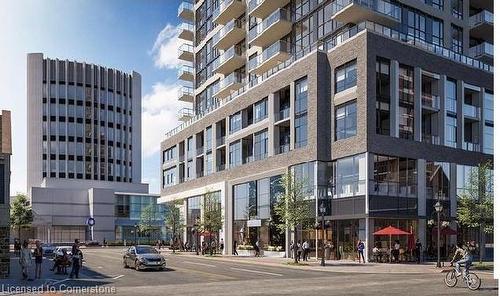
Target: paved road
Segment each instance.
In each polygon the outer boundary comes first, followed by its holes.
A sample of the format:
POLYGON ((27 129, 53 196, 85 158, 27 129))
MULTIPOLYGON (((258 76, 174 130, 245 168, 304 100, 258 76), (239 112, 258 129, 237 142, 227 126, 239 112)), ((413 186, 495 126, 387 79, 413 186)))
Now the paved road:
MULTIPOLYGON (((206 259, 202 257, 197 257, 181 255, 167 255, 168 270, 162 272, 148 271, 137 271, 123 268, 120 249, 106 248, 108 249, 89 249, 84 251, 86 262, 81 281, 64 281, 64 285, 99 285, 109 287, 115 287, 118 295, 269 295, 416 295, 469 295, 473 293, 463 287, 449 289, 444 286, 441 274, 418 275, 402 274, 355 274, 331 272, 300 270, 285 267, 263 266, 241 262, 232 262, 206 259)), ((483 281, 482 289, 473 295, 498 295, 498 283, 490 277, 485 277, 483 281)))

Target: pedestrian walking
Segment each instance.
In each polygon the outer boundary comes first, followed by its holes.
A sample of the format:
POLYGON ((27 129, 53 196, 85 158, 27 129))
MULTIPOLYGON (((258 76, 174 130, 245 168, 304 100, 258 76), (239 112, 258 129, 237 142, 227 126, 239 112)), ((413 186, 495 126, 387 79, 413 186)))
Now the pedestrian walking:
POLYGON ((233 243, 233 250, 232 255, 237 256, 239 255, 237 251, 237 243, 236 239, 233 243))
POLYGON ((260 251, 259 242, 257 239, 254 245, 255 257, 258 257, 260 255, 260 251))
POLYGON ((298 241, 297 244, 297 261, 300 261, 301 259, 303 250, 301 241, 298 241))
POLYGON ((309 248, 309 244, 307 240, 305 240, 302 245, 303 252, 302 255, 302 260, 304 261, 308 261, 309 248))
POLYGON ((31 251, 29 248, 28 243, 27 241, 24 241, 22 245, 19 253, 20 255, 19 262, 21 266, 23 280, 27 280, 29 276, 28 271, 29 273, 29 268, 32 264, 32 260, 33 260, 32 256, 31 251))
POLYGON ((15 239, 14 242, 14 247, 15 255, 20 256, 21 244, 19 239, 15 239))
POLYGON ((36 241, 36 246, 34 250, 35 266, 35 279, 40 279, 41 277, 42 268, 43 258, 43 249, 39 240, 36 241))
POLYGON ((70 273, 69 277, 72 278, 74 277, 79 278, 79 273, 83 263, 83 254, 79 247, 78 240, 75 240, 75 244, 73 245, 72 252, 72 269, 70 273))
POLYGON ((357 246, 358 258, 358 262, 361 263, 361 258, 363 259, 363 263, 365 263, 365 259, 364 254, 365 245, 364 245, 363 241, 359 240, 357 246))
POLYGON ((224 245, 224 241, 222 237, 219 245, 221 255, 222 253, 223 255, 224 245))
POLYGON ((421 263, 421 251, 422 245, 418 238, 415 245, 415 254, 417 263, 421 263))
POLYGON ((294 253, 295 245, 293 241, 290 243, 290 244, 289 248, 291 256, 290 256, 293 260, 294 256, 294 253))
POLYGON ((401 262, 400 261, 399 256, 400 258, 400 245, 399 240, 396 240, 394 246, 393 254, 394 258, 394 261, 397 263, 401 262))

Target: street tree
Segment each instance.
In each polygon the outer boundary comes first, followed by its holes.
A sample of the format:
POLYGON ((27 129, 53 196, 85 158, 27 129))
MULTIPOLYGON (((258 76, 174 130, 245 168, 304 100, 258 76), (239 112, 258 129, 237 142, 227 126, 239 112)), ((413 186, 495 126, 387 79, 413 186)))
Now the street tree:
MULTIPOLYGON (((274 211, 277 217, 276 226, 281 233, 284 233, 289 230, 292 230, 297 239, 298 227, 306 225, 310 220, 312 216, 312 210, 310 201, 307 198, 307 180, 299 178, 296 178, 292 172, 288 172, 283 174, 279 182, 280 186, 284 189, 282 193, 278 195, 277 202, 274 208, 274 211)), ((295 263, 298 263, 297 252, 297 245, 295 241, 293 248, 295 263)))
POLYGON ((181 233, 184 227, 184 220, 181 214, 180 208, 184 202, 181 200, 177 200, 175 201, 171 201, 166 204, 165 217, 165 224, 167 228, 171 231, 172 237, 172 250, 175 254, 176 242, 179 241, 178 237, 181 233))
POLYGON ((31 205, 29 200, 26 195, 18 192, 11 206, 10 211, 10 225, 16 227, 18 231, 18 239, 21 240, 21 230, 22 228, 31 226, 33 219, 33 213, 31 205))
POLYGON ((459 224, 464 227, 476 229, 479 231, 480 263, 483 260, 485 244, 485 234, 489 234, 493 233, 493 218, 494 214, 493 205, 493 180, 492 165, 490 161, 481 163, 476 167, 472 168, 469 175, 463 190, 458 195, 458 203, 457 216, 459 224))
POLYGON ((215 193, 210 191, 205 194, 204 203, 204 213, 203 218, 201 222, 201 227, 205 233, 208 233, 209 237, 209 241, 210 255, 213 255, 214 251, 212 247, 212 234, 217 233, 222 229, 222 216, 220 196, 215 193))
POLYGON ((154 204, 151 204, 142 209, 141 215, 140 217, 139 228, 140 232, 141 232, 147 235, 150 240, 151 240, 151 235, 156 229, 156 223, 157 217, 156 208, 154 204))

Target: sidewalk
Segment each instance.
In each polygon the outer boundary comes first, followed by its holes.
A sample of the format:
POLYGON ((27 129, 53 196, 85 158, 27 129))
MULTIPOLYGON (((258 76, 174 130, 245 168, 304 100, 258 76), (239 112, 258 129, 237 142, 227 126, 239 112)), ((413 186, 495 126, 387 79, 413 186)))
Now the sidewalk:
MULTIPOLYGON (((293 259, 276 257, 259 257, 237 256, 223 256, 221 255, 213 257, 207 256, 198 256, 193 253, 178 252, 173 256, 182 256, 212 260, 216 260, 230 262, 244 263, 277 267, 282 267, 306 270, 350 273, 383 274, 427 274, 444 272, 452 268, 446 265, 441 268, 436 268, 436 262, 428 262, 420 264, 406 264, 400 263, 396 264, 382 263, 358 263, 357 261, 339 260, 326 260, 326 266, 320 266, 320 261, 313 258, 306 262, 300 261, 301 265, 293 265, 293 259)), ((479 271, 475 270, 475 272, 484 276, 493 276, 493 271, 479 271)), ((161 250, 165 254, 171 254, 171 251, 161 250)))

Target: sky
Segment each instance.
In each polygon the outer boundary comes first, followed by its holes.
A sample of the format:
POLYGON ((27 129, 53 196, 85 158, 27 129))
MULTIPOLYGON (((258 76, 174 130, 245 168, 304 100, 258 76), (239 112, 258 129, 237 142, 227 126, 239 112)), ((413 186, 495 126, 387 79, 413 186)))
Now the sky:
POLYGON ((177 100, 177 68, 179 64, 177 57, 177 49, 180 43, 176 36, 179 23, 176 12, 181 0, 43 0, 1 0, 0 8, 0 109, 12 111, 12 119, 13 153, 11 167, 11 195, 21 192, 26 193, 27 153, 26 54, 40 51, 45 57, 83 61, 118 69, 127 72, 135 71, 141 73, 142 79, 142 182, 150 184, 150 192, 157 194, 160 190, 160 143, 166 132, 178 125, 176 111, 185 106, 177 100))

